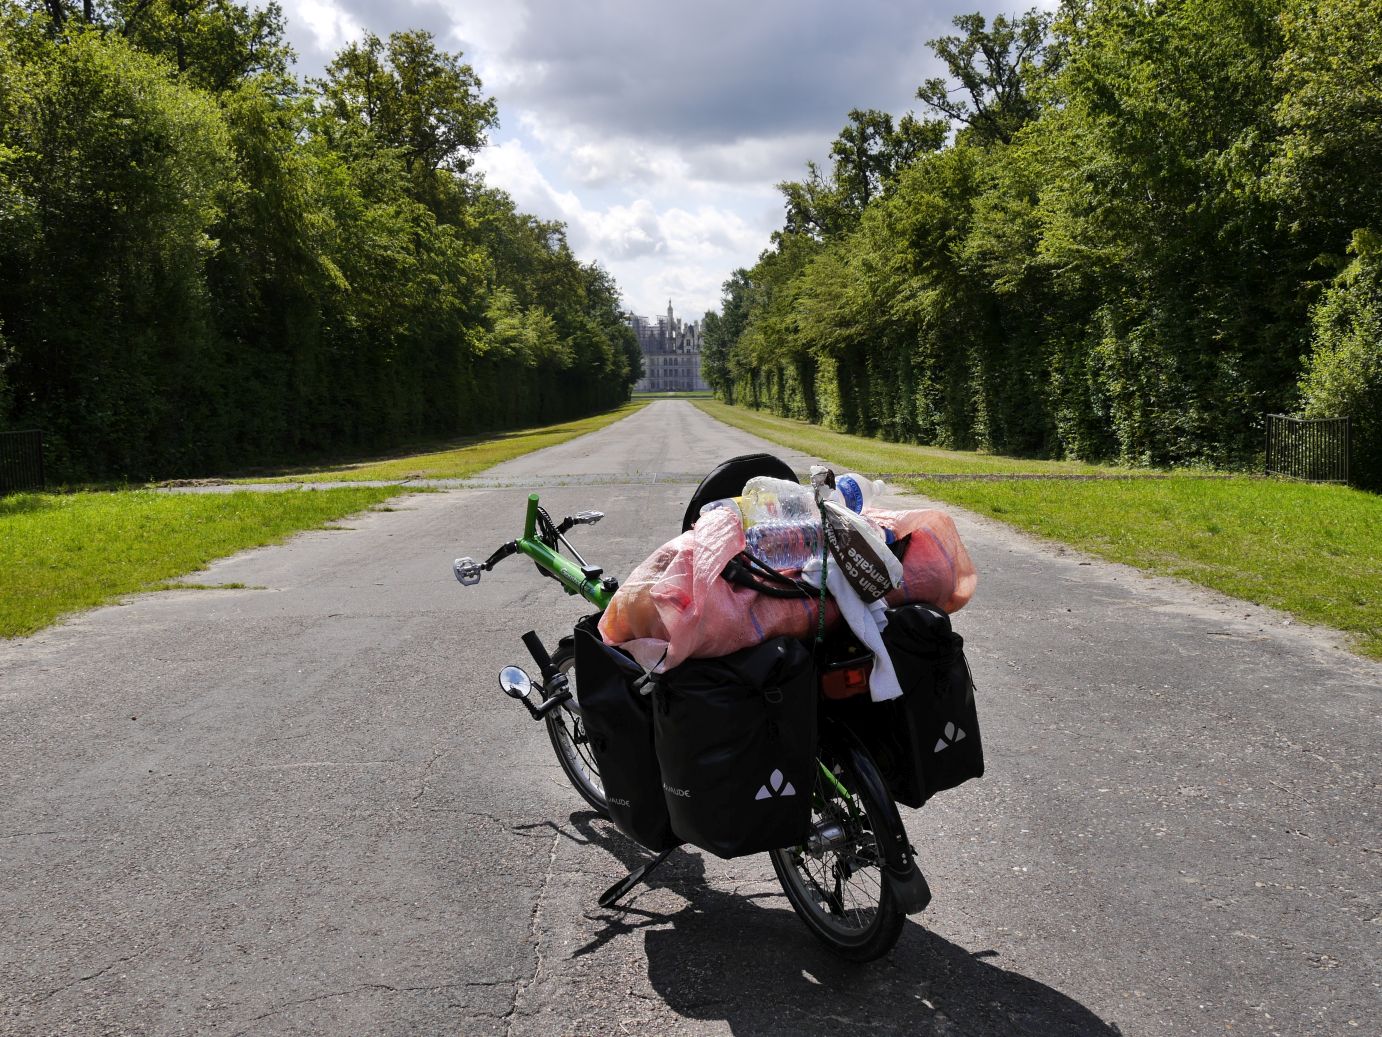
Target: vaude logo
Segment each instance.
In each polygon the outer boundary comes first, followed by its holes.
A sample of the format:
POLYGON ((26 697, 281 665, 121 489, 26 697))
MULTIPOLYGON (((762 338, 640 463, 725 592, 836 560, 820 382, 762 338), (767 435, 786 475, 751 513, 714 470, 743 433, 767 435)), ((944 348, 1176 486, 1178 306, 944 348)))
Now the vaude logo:
POLYGON ((768 783, 760 787, 754 800, 763 800, 774 796, 783 797, 795 795, 795 790, 791 782, 786 782, 783 774, 780 769, 775 769, 770 776, 768 783))
POLYGON ((607 799, 608 803, 623 807, 631 807, 631 804, 629 800, 612 796, 608 796, 607 799))
POLYGON ((935 754, 940 752, 961 740, 965 737, 965 732, 959 728, 952 722, 948 722, 942 736, 937 742, 934 749, 935 754))
POLYGON ((691 791, 688 789, 679 789, 669 786, 664 783, 662 786, 666 792, 683 798, 691 798, 691 791))

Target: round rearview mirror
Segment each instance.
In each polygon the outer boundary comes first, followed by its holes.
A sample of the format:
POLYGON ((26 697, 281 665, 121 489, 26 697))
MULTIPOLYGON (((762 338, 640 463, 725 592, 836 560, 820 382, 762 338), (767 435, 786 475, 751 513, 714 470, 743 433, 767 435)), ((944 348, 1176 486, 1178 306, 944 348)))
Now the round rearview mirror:
POLYGON ((507 666, 500 671, 499 682, 503 691, 509 696, 516 699, 525 699, 531 694, 533 686, 531 678, 523 669, 515 666, 507 666))

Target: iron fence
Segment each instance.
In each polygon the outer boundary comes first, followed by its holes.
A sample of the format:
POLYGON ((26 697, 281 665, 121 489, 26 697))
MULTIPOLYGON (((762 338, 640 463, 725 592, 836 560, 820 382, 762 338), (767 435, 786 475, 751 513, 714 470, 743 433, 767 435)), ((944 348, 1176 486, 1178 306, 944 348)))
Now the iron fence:
POLYGON ((26 491, 42 491, 45 487, 42 431, 0 432, 0 496, 11 493, 26 491))
POLYGON ((1303 419, 1280 415, 1268 415, 1266 437, 1266 474, 1308 481, 1348 483, 1351 441, 1351 418, 1303 419))

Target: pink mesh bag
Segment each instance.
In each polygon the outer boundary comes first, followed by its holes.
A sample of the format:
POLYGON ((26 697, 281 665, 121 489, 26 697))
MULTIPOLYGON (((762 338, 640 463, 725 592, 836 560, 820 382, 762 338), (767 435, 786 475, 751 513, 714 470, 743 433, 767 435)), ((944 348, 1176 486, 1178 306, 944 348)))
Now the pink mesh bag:
MULTIPOLYGON (((667 670, 687 659, 725 655, 776 636, 813 636, 818 624, 818 599, 781 599, 730 583, 720 576, 726 564, 745 548, 744 532, 737 517, 726 508, 707 514, 691 529, 661 547, 635 569, 615 595, 598 626, 603 640, 628 652, 647 669, 667 670)), ((903 558, 904 584, 887 596, 891 605, 924 600, 953 613, 971 598, 978 578, 950 516, 933 509, 909 511, 869 511, 870 515, 902 537, 912 534, 903 558)), ((826 627, 832 629, 840 617, 833 601, 827 600, 826 627)))
MULTIPOLYGON (((745 548, 744 532, 737 517, 726 509, 708 513, 691 529, 661 547, 635 569, 615 595, 599 624, 602 639, 627 651, 646 669, 668 670, 689 658, 717 657, 783 635, 804 637, 815 633, 820 599, 784 599, 763 595, 720 578, 725 565, 745 548)), ((827 598, 827 627, 838 621, 838 611, 827 598)))
POLYGON ((911 535, 903 559, 904 574, 902 586, 887 595, 888 604, 895 606, 909 602, 923 602, 933 604, 949 613, 956 612, 971 600, 977 584, 977 574, 952 518, 938 509, 922 509, 898 511, 866 509, 865 514, 893 531, 898 539, 911 535))

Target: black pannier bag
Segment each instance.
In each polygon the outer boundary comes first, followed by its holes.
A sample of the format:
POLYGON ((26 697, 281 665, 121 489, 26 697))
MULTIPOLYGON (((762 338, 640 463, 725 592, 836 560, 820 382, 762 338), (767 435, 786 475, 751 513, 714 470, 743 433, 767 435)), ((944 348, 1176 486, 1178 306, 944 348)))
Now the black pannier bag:
POLYGON ((677 846, 683 841, 674 836, 662 791, 662 783, 655 751, 651 700, 632 686, 644 674, 640 666, 622 651, 604 644, 596 626, 599 616, 580 619, 575 628, 576 691, 585 731, 588 735, 606 795, 610 817, 620 831, 654 853, 677 846))
POLYGON ((817 692, 812 653, 796 638, 779 637, 719 658, 690 660, 657 678, 654 699, 655 738, 666 803, 674 831, 683 840, 725 859, 803 843, 808 833, 816 764, 817 692))
POLYGON ((963 651, 963 638, 952 630, 948 614, 934 605, 915 603, 889 610, 883 638, 903 692, 902 700, 893 700, 895 732, 905 732, 912 763, 910 775, 902 774, 901 789, 894 791, 896 798, 910 806, 919 806, 933 795, 984 774, 984 763, 972 678, 963 651))

